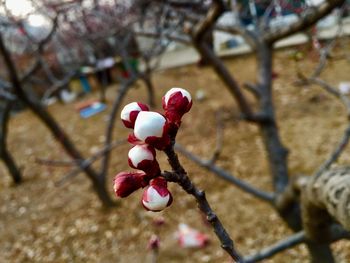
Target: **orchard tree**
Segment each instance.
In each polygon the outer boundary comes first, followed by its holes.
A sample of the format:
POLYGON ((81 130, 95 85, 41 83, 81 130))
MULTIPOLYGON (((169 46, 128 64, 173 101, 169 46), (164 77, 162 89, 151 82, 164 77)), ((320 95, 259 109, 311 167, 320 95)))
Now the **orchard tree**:
MULTIPOLYGON (((140 33, 151 37, 162 37, 188 44, 193 46, 204 60, 211 65, 235 100, 241 112, 241 119, 257 125, 260 131, 270 169, 271 182, 274 191, 271 193, 260 190, 236 177, 215 164, 216 157, 211 160, 204 160, 193 154, 180 145, 175 146, 180 152, 199 165, 262 201, 270 204, 295 234, 253 255, 243 257, 235 260, 243 262, 254 262, 268 258, 281 251, 301 243, 306 243, 312 262, 335 262, 330 245, 334 241, 345 238, 349 238, 349 195, 350 191, 349 184, 350 173, 348 167, 332 168, 331 166, 338 158, 343 151, 349 140, 349 128, 344 132, 344 136, 326 161, 312 174, 308 176, 290 175, 287 158, 289 150, 282 142, 276 116, 276 111, 273 101, 273 55, 276 42, 299 32, 303 32, 336 9, 346 7, 345 1, 329 0, 314 6, 300 4, 295 7, 288 5, 288 11, 295 14, 296 19, 288 24, 282 23, 273 24, 273 18, 281 18, 283 7, 287 6, 287 1, 272 1, 262 8, 263 12, 257 12, 255 2, 250 0, 250 10, 249 19, 252 27, 244 26, 241 17, 241 1, 184 1, 170 0, 168 1, 141 1, 146 9, 145 13, 153 14, 154 10, 151 6, 158 5, 167 12, 164 18, 167 22, 158 26, 146 28, 140 33), (242 36, 256 57, 257 61, 257 70, 256 83, 246 83, 242 87, 235 78, 234 73, 230 72, 222 60, 208 44, 207 37, 214 29, 242 36), (217 23, 218 19, 227 11, 232 11, 236 18, 234 24, 226 26, 217 23), (247 98, 247 94, 245 90, 253 94, 257 104, 257 110, 247 98), (177 23, 181 23, 182 27, 171 27, 177 23), (167 25, 166 30, 158 27, 167 25), (203 16, 202 9, 207 10, 203 16)), ((348 100, 335 88, 318 78, 322 66, 311 77, 303 76, 303 80, 307 83, 317 83, 337 97, 343 100, 348 108, 348 100)))
MULTIPOLYGON (((134 4, 127 1, 35 1, 27 0, 31 7, 25 14, 14 14, 6 1, 1 1, 1 13, 0 44, 3 63, 1 83, 1 96, 8 106, 14 100, 23 104, 34 113, 63 147, 67 154, 72 158, 72 162, 66 162, 43 159, 39 159, 38 163, 49 165, 71 165, 76 166, 57 183, 61 185, 69 179, 83 171, 90 180, 98 196, 104 205, 109 206, 115 204, 108 194, 106 182, 108 174, 110 151, 120 144, 120 141, 113 141, 113 134, 116 116, 124 97, 137 80, 143 80, 149 95, 149 104, 153 106, 154 89, 152 84, 151 75, 153 70, 159 65, 151 60, 163 52, 169 42, 161 43, 156 41, 150 47, 140 48, 133 30, 140 17, 135 11, 134 4), (118 77, 119 87, 116 98, 113 103, 106 129, 104 146, 97 154, 88 158, 83 157, 77 147, 57 122, 46 109, 43 103, 47 98, 65 88, 73 77, 77 75, 81 66, 90 66, 95 67, 99 59, 120 56, 120 60, 127 73, 118 77), (145 67, 138 69, 132 65, 132 59, 140 59, 144 61, 145 67), (97 160, 102 158, 102 164, 99 172, 90 166, 97 160), (43 98, 29 88, 32 84, 38 87, 44 93, 43 98), (39 29, 31 25, 41 22, 39 29)), ((1 157, 5 162, 15 182, 19 182, 21 177, 13 159, 6 149, 6 136, 9 111, 7 105, 1 116, 2 131, 1 136, 1 157)), ((107 83, 103 81, 101 91, 101 100, 105 100, 105 90, 107 83)))

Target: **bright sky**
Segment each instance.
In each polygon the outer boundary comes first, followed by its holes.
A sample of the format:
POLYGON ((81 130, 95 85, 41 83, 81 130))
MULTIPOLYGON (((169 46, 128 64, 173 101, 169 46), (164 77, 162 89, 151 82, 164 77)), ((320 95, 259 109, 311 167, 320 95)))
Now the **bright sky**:
POLYGON ((14 16, 24 16, 33 11, 34 9, 33 5, 32 5, 31 1, 25 0, 6 0, 6 6, 11 12, 14 16))
MULTIPOLYGON (((6 0, 6 8, 11 12, 13 16, 20 17, 24 17, 28 16, 27 20, 30 26, 37 27, 47 24, 47 19, 42 14, 38 13, 34 13, 35 9, 31 1, 27 0, 6 0)), ((2 10, 0 10, 0 12, 5 12, 2 10)))

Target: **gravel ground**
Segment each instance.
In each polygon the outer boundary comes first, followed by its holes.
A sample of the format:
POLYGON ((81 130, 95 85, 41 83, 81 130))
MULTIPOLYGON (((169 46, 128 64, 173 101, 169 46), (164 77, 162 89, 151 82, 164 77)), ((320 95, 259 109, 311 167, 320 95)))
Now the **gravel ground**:
MULTIPOLYGON (((84 174, 80 174, 59 187, 54 186, 71 168, 38 165, 35 161, 36 157, 57 160, 68 160, 68 157, 42 124, 29 111, 14 115, 10 122, 9 147, 21 168, 25 179, 21 186, 13 186, 5 168, 0 164, 0 262, 152 262, 152 254, 147 249, 147 243, 152 234, 157 233, 161 240, 158 262, 231 262, 222 250, 216 238, 197 210, 194 200, 175 185, 169 185, 174 197, 174 205, 160 213, 145 212, 140 203, 141 191, 123 200, 117 200, 118 206, 110 211, 102 208, 84 174), (179 247, 174 235, 179 223, 185 223, 209 235, 210 244, 204 249, 184 249, 179 247), (160 217, 165 218, 165 224, 158 228, 153 222, 160 217)), ((161 106, 161 97, 172 85, 187 88, 194 96, 198 92, 205 95, 203 100, 195 100, 191 112, 185 116, 177 141, 202 157, 209 157, 215 146, 215 111, 222 111, 225 117, 224 146, 218 165, 256 186, 267 191, 272 190, 265 154, 258 130, 255 126, 238 120, 239 114, 234 101, 218 78, 210 68, 198 68, 194 65, 156 73, 154 77, 159 111, 161 106)), ((282 140, 291 151, 289 157, 290 174, 304 173, 309 174, 322 163, 341 135, 347 123, 345 111, 341 104, 317 87, 294 87, 296 63, 291 58, 293 49, 279 51, 275 57, 275 72, 279 75, 274 84, 275 101, 282 140)), ((235 241, 238 249, 244 254, 250 254, 281 239, 291 233, 271 208, 219 179, 180 156, 182 162, 196 184, 207 192, 208 199, 235 241)), ((114 86, 108 90, 108 111, 85 120, 81 119, 72 105, 54 104, 48 109, 62 125, 85 156, 91 155, 102 146, 107 115, 118 88, 114 86)), ((226 60, 230 69, 237 77, 239 82, 254 81, 255 61, 250 55, 226 60)), ((337 86, 340 81, 349 81, 350 64, 345 60, 338 60, 329 64, 322 78, 337 86)), ((112 163, 109 172, 109 189, 112 196, 112 177, 120 171, 130 169, 127 165, 127 153, 130 146, 126 144, 113 150, 112 163)), ((307 262, 307 250, 301 245, 282 253, 264 262, 307 262)), ((350 243, 343 241, 333 245, 338 262, 350 262, 350 243)), ((143 85, 139 82, 123 102, 146 101, 146 94, 143 85)), ((303 72, 310 72, 314 64, 313 57, 309 54, 300 65, 303 72)), ((128 132, 119 121, 114 134, 115 139, 126 138, 128 132)), ((347 150, 338 162, 342 164, 350 163, 350 154, 347 150)), ((159 152, 159 159, 162 169, 169 169, 164 156, 159 152)), ((99 168, 98 161, 94 167, 99 168)))

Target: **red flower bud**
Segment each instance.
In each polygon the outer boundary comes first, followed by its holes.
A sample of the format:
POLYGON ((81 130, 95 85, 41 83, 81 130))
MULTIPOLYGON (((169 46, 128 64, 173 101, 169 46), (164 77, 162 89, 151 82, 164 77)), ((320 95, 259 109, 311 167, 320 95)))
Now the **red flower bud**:
POLYGON ((159 150, 165 149, 170 143, 170 139, 168 133, 168 125, 167 121, 164 116, 156 112, 144 111, 139 113, 136 119, 134 129, 134 134, 129 135, 128 142, 135 144, 141 144, 143 142, 159 150))
POLYGON ((159 249, 160 244, 160 240, 158 236, 154 234, 153 234, 149 240, 148 245, 148 249, 151 250, 155 250, 159 249))
POLYGON ((134 128, 135 121, 140 111, 149 111, 149 109, 147 105, 137 102, 133 102, 126 105, 121 112, 121 118, 124 124, 127 128, 134 128))
POLYGON ((128 196, 135 191, 142 187, 145 187, 147 184, 147 175, 143 172, 120 172, 115 176, 114 183, 114 190, 117 196, 123 198, 128 196))
POLYGON ((180 88, 171 88, 165 95, 162 99, 163 109, 165 110, 165 114, 168 119, 171 123, 175 123, 179 126, 180 125, 182 116, 190 110, 192 105, 192 99, 190 93, 184 89, 180 88))
POLYGON ((131 149, 130 150, 128 154, 128 159, 129 165, 133 168, 141 170, 145 172, 148 176, 153 177, 159 176, 160 172, 160 168, 158 163, 155 157, 156 157, 156 152, 154 148, 148 145, 144 144, 142 145, 136 145, 131 149))
POLYGON ((143 194, 142 201, 142 203, 146 210, 152 211, 154 212, 158 212, 171 205, 172 201, 172 196, 168 189, 167 188, 167 183, 165 179, 161 177, 158 177, 150 181, 150 185, 146 188, 143 194))

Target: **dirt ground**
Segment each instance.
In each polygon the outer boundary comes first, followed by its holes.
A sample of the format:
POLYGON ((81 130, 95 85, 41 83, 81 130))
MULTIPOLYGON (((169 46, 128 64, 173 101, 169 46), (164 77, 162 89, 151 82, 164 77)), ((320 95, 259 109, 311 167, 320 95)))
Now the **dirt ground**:
MULTIPOLYGON (((69 158, 51 136, 48 131, 28 110, 14 116, 10 123, 9 147, 21 168, 25 179, 24 184, 14 187, 2 163, 0 167, 0 262, 152 262, 152 256, 147 249, 147 243, 153 233, 158 233, 161 240, 158 262, 230 262, 229 258, 220 247, 218 241, 197 210, 195 201, 176 185, 170 184, 174 199, 173 205, 161 213, 146 212, 140 205, 141 190, 123 200, 119 200, 116 208, 108 210, 102 208, 84 174, 80 174, 59 187, 54 186, 72 167, 40 166, 35 160, 41 158, 56 160, 68 160, 69 158), (179 223, 185 223, 209 235, 210 243, 205 249, 185 249, 179 247, 174 234, 179 223), (165 225, 157 228, 153 222, 160 217, 165 218, 165 225)), ((254 125, 239 121, 236 104, 211 68, 199 68, 195 65, 159 72, 154 77, 158 106, 160 111, 162 95, 173 86, 183 87, 189 90, 195 99, 197 91, 205 92, 205 100, 194 100, 192 111, 185 116, 177 141, 203 158, 210 157, 215 146, 215 111, 222 111, 226 117, 224 135, 224 148, 217 164, 255 186, 271 192, 271 184, 265 154, 258 130, 254 125)), ((296 79, 296 65, 293 59, 294 48, 277 52, 274 69, 278 76, 274 84, 276 109, 282 140, 290 150, 289 167, 291 174, 310 174, 325 160, 347 125, 346 113, 341 103, 315 86, 297 87, 292 84, 296 79)), ((209 202, 235 241, 240 252, 248 255, 283 238, 291 233, 271 208, 209 173, 180 156, 182 162, 196 184, 206 191, 209 202)), ((72 105, 55 104, 48 109, 62 125, 85 156, 93 154, 102 146, 107 117, 114 97, 117 93, 117 85, 108 89, 108 110, 89 119, 81 119, 72 105)), ((227 64, 240 83, 254 81, 255 61, 250 55, 226 60, 227 64)), ((350 81, 350 63, 344 59, 329 63, 322 77, 336 86, 341 81, 350 81)), ((130 146, 126 144, 115 149, 112 154, 112 164, 109 171, 109 189, 112 195, 112 179, 117 172, 130 169, 127 164, 127 153, 130 146)), ((303 244, 263 262, 307 262, 307 252, 303 244)), ((350 242, 341 241, 332 245, 338 262, 350 262, 350 242)), ((124 103, 147 100, 145 89, 140 82, 130 92, 124 103)), ((310 72, 314 65, 313 57, 309 55, 299 64, 304 73, 310 72)), ((128 131, 118 120, 113 139, 126 138, 128 131)), ((350 164, 350 155, 348 149, 342 156, 338 164, 350 164)), ((159 152, 158 156, 162 169, 169 169, 163 154, 159 152)), ((94 167, 98 169, 100 163, 96 162, 94 167)), ((84 99, 98 96, 94 94, 84 99)))

